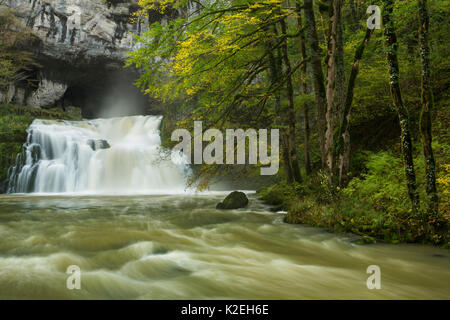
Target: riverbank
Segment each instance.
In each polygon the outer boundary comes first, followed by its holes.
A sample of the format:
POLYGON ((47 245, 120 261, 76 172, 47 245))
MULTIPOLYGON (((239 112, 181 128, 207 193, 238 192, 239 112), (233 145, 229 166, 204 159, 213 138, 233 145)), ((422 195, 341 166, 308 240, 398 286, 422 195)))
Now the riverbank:
POLYGON ((352 157, 352 177, 345 188, 332 189, 328 183, 325 174, 321 171, 317 171, 308 176, 303 175, 303 182, 299 184, 278 183, 269 188, 259 189, 258 196, 277 210, 287 211, 286 222, 294 224, 307 224, 312 226, 325 228, 332 232, 351 232, 362 236, 360 243, 386 242, 395 244, 402 243, 416 243, 429 244, 450 249, 450 146, 449 142, 450 132, 450 120, 445 112, 440 112, 434 132, 433 148, 436 161, 436 178, 439 202, 439 217, 430 217, 426 214, 425 165, 419 137, 415 137, 414 154, 415 171, 421 206, 419 216, 413 216, 405 179, 404 169, 397 140, 391 144, 386 143, 375 150, 369 151, 360 148, 352 157))
POLYGON ((448 194, 440 193, 442 200, 440 208, 440 216, 436 219, 417 217, 412 216, 407 204, 406 192, 399 181, 397 191, 393 193, 387 189, 379 189, 377 193, 372 193, 367 196, 362 193, 363 184, 367 184, 372 175, 368 174, 363 181, 359 179, 350 183, 349 187, 341 190, 329 190, 327 183, 322 181, 320 175, 312 176, 304 184, 291 184, 281 183, 258 191, 257 196, 267 204, 272 205, 274 211, 282 210, 287 211, 285 222, 292 224, 303 224, 323 228, 334 233, 353 233, 362 237, 356 244, 366 244, 380 242, 396 244, 403 243, 414 243, 429 244, 445 248, 450 248, 450 234, 449 230, 450 222, 448 208, 448 194), (405 197, 401 196, 404 190, 405 197))

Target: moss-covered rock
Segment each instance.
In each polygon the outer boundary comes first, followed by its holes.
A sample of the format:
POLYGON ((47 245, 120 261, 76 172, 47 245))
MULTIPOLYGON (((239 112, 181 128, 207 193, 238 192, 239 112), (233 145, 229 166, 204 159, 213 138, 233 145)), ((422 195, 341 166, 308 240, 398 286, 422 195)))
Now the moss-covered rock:
POLYGON ((364 235, 359 239, 353 242, 354 243, 359 245, 363 245, 376 243, 376 239, 370 236, 366 235, 364 235))
POLYGON ((271 211, 288 211, 288 210, 293 202, 298 202, 299 198, 297 197, 302 193, 301 185, 295 183, 289 184, 282 182, 267 188, 261 188, 257 193, 259 198, 269 205, 273 206, 271 211))
POLYGON ((226 197, 224 201, 220 203, 216 206, 217 209, 226 210, 237 209, 246 207, 248 205, 249 201, 245 193, 236 191, 234 191, 226 197))

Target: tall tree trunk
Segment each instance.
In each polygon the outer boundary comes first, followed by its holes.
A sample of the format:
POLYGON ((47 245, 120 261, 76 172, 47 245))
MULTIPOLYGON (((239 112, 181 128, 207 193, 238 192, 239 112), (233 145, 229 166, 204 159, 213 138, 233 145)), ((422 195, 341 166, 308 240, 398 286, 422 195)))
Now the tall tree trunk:
POLYGON ((286 180, 289 184, 290 183, 294 182, 294 177, 291 160, 289 149, 289 136, 286 134, 282 134, 282 147, 283 161, 286 172, 286 180))
MULTIPOLYGON (((342 14, 343 0, 338 0, 334 3, 336 14, 336 54, 335 58, 336 64, 336 100, 338 115, 338 125, 342 119, 345 102, 345 96, 346 92, 345 87, 345 76, 344 53, 343 35, 342 14)), ((335 155, 335 142, 333 145, 333 152, 335 164, 337 159, 335 155)), ((338 176, 337 172, 333 171, 334 176, 338 176)), ((338 181, 333 181, 338 185, 338 181)), ((333 130, 333 138, 335 133, 333 130)), ((349 135, 348 137, 347 137, 349 142, 349 135)))
POLYGON ((419 36, 421 49, 422 71, 422 86, 421 90, 422 106, 420 121, 420 126, 423 148, 424 157, 426 168, 426 185, 428 214, 432 216, 438 216, 438 198, 436 186, 436 169, 435 160, 432 147, 432 136, 431 111, 433 108, 433 96, 431 83, 430 60, 430 48, 428 42, 429 22, 429 18, 426 0, 418 0, 419 12, 419 36))
POLYGON ((350 11, 351 11, 350 15, 351 29, 355 31, 356 31, 359 23, 358 21, 356 8, 354 0, 349 0, 350 11))
POLYGON ((419 210, 419 198, 417 190, 416 179, 412 153, 412 144, 409 123, 409 117, 407 108, 403 104, 399 82, 399 69, 397 53, 398 46, 394 23, 392 16, 394 4, 394 0, 384 0, 383 16, 385 43, 387 51, 387 58, 389 66, 389 73, 391 93, 394 106, 398 115, 401 131, 401 146, 409 196, 412 204, 413 213, 417 214, 419 210))
POLYGON ((326 124, 325 145, 327 159, 326 160, 330 184, 336 184, 335 173, 335 147, 334 134, 337 115, 342 115, 342 107, 344 103, 345 93, 345 80, 343 54, 342 24, 341 17, 342 0, 332 0, 330 14, 330 22, 328 46, 327 71, 327 86, 326 90, 327 98, 326 124))
POLYGON ((297 157, 296 138, 296 117, 294 99, 294 92, 292 82, 292 70, 288 54, 287 37, 287 28, 285 20, 281 19, 280 23, 281 27, 281 32, 284 39, 282 45, 282 50, 283 60, 285 65, 286 71, 286 83, 287 95, 289 103, 288 108, 288 135, 289 139, 288 143, 289 149, 289 155, 292 168, 292 172, 295 182, 301 182, 301 176, 297 157))
MULTIPOLYGON (((267 49, 270 63, 270 77, 272 84, 276 84, 281 80, 282 66, 281 55, 281 51, 277 50, 278 54, 276 57, 272 49, 273 44, 274 46, 274 41, 269 41, 267 49)), ((285 169, 286 175, 286 180, 289 184, 293 182, 293 178, 292 167, 290 159, 288 141, 286 130, 283 128, 281 136, 281 149, 282 153, 283 165, 285 169)), ((281 95, 278 90, 275 94, 275 108, 276 114, 286 114, 281 108, 281 95)), ((278 32, 275 24, 273 29, 274 33, 274 37, 277 38, 278 36, 278 32)), ((285 119, 286 118, 282 116, 283 127, 284 126, 285 119)), ((275 124, 281 125, 277 123, 275 124)), ((269 30, 266 31, 270 32, 269 30)))
POLYGON ((331 184, 333 180, 334 165, 334 161, 333 157, 334 153, 334 140, 333 138, 334 132, 335 114, 336 116, 335 103, 336 67, 336 34, 337 36, 336 27, 336 14, 334 10, 335 8, 334 4, 335 0, 332 0, 330 11, 330 18, 327 45, 328 49, 326 62, 327 66, 326 93, 327 104, 326 115, 325 145, 326 166, 328 174, 328 182, 331 184))
POLYGON ((344 0, 335 0, 334 4, 336 15, 336 52, 335 56, 336 70, 336 96, 335 94, 339 121, 340 121, 342 117, 343 112, 343 108, 345 100, 345 74, 344 55, 343 30, 342 9, 344 0))
MULTIPOLYGON (((312 170, 311 169, 310 152, 309 148, 310 136, 309 113, 309 102, 305 102, 303 105, 303 117, 305 134, 304 137, 304 162, 306 175, 310 175, 312 170)), ((299 34, 300 49, 302 61, 305 61, 307 60, 305 31, 304 33, 302 18, 302 13, 301 8, 298 2, 296 2, 297 20, 298 28, 300 35, 299 34)), ((301 66, 301 80, 302 84, 301 89, 301 93, 305 95, 310 93, 308 92, 307 79, 307 66, 306 62, 301 66)))
POLYGON ((310 53, 311 59, 311 63, 313 74, 313 79, 315 95, 318 112, 318 132, 321 154, 322 164, 322 168, 326 168, 325 136, 326 124, 326 115, 327 103, 326 92, 324 82, 324 78, 321 61, 318 37, 316 27, 315 15, 313 7, 313 0, 304 0, 304 7, 306 27, 308 36, 308 40, 311 49, 310 53))
POLYGON ((347 90, 338 133, 336 147, 336 155, 338 159, 339 181, 339 185, 342 186, 346 184, 348 180, 348 175, 350 164, 350 136, 348 128, 351 114, 351 111, 354 94, 354 89, 359 70, 359 65, 366 47, 374 30, 367 29, 364 39, 359 45, 356 50, 349 81, 347 86, 347 90))

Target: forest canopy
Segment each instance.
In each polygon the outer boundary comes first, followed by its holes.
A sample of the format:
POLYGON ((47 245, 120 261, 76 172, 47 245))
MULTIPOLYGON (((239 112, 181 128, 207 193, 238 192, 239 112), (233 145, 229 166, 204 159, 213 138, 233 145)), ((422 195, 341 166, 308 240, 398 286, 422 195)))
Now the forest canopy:
MULTIPOLYGON (((272 192, 282 190, 281 204, 285 202, 296 221, 310 222, 297 207, 313 194, 319 194, 333 211, 340 204, 355 201, 362 205, 360 216, 366 217, 370 210, 394 220, 393 228, 408 229, 409 216, 418 230, 405 237, 419 238, 429 229, 437 231, 437 243, 448 237, 449 151, 448 139, 449 33, 447 21, 450 10, 450 1, 427 0, 396 1, 390 0, 319 0, 289 1, 273 0, 251 1, 186 1, 172 0, 158 1, 140 0, 135 19, 148 19, 153 12, 171 15, 172 19, 152 23, 148 31, 135 38, 140 48, 130 53, 129 64, 144 70, 137 84, 145 93, 163 102, 177 123, 169 127, 192 129, 194 119, 203 121, 205 128, 277 128, 281 130, 282 170, 279 174, 286 182, 274 178, 272 192), (379 28, 374 27, 377 18, 381 23, 379 28)), ((218 166, 202 166, 195 177, 205 184, 212 176, 235 169, 218 166)), ((252 170, 243 168, 246 175, 252 170)))

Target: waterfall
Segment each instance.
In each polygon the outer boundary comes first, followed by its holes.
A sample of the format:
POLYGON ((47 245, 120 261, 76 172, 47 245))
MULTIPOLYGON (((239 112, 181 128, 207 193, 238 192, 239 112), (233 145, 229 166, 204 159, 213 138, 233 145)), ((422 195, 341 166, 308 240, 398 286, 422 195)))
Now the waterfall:
POLYGON ((18 155, 15 166, 10 169, 8 175, 8 193, 76 193, 99 194, 130 194, 179 193, 185 190, 187 176, 190 168, 181 157, 179 163, 174 163, 161 146, 161 141, 159 128, 162 120, 162 116, 134 116, 120 118, 73 121, 35 120, 28 130, 28 137, 22 153, 18 155))

